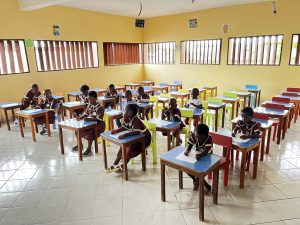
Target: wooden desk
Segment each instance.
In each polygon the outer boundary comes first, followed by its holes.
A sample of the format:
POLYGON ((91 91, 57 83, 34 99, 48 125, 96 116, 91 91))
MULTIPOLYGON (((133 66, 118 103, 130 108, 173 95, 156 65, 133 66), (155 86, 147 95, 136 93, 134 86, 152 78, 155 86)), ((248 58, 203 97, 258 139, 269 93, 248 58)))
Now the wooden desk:
POLYGON ((126 90, 124 86, 115 86, 115 90, 118 92, 122 92, 121 91, 125 92, 126 90))
POLYGON ((125 90, 134 89, 138 89, 141 85, 137 83, 127 83, 129 84, 125 84, 125 90))
POLYGON ((62 106, 64 110, 68 110, 69 111, 70 119, 72 119, 74 111, 79 110, 79 109, 84 110, 86 105, 87 104, 77 101, 73 102, 66 102, 62 104, 62 106))
POLYGON ((222 103, 223 102, 227 104, 231 104, 232 106, 231 118, 235 118, 233 117, 238 116, 239 102, 239 98, 233 98, 222 96, 220 96, 216 97, 222 99, 222 103))
POLYGON ((177 92, 180 88, 181 90, 183 85, 181 84, 168 84, 169 89, 170 93, 174 88, 177 92))
POLYGON ((255 95, 255 99, 254 108, 259 106, 260 104, 261 93, 261 89, 244 89, 247 90, 249 92, 254 94, 255 95))
MULTIPOLYGON (((233 149, 237 151, 242 153, 241 165, 240 178, 240 186, 239 186, 241 189, 244 188, 244 183, 246 167, 246 156, 249 152, 253 151, 254 152, 254 156, 253 163, 254 164, 253 169, 253 179, 256 179, 257 175, 258 163, 259 150, 260 144, 260 140, 259 138, 255 138, 249 139, 244 142, 244 140, 240 140, 236 139, 233 138, 233 142, 232 143, 233 149)), ((217 133, 231 137, 231 131, 227 130, 223 130, 217 133)), ((252 159, 247 159, 250 160, 252 159)))
POLYGON ((217 96, 217 86, 204 85, 206 86, 202 87, 206 90, 211 92, 211 97, 217 96))
POLYGON ((153 92, 154 90, 154 95, 158 94, 157 93, 157 91, 159 91, 163 93, 165 91, 167 94, 169 90, 169 87, 167 86, 152 86, 153 92))
MULTIPOLYGON (((253 117, 253 121, 260 123, 261 127, 262 134, 261 136, 260 157, 260 161, 263 161, 264 157, 264 153, 269 154, 270 146, 271 134, 273 122, 272 120, 265 120, 254 118, 253 117), (266 139, 266 134, 267 136, 267 142, 265 141, 266 139), (267 143, 265 146, 265 142, 267 143)), ((242 120, 243 119, 239 116, 231 121, 232 125, 232 131, 234 128, 238 120, 242 120)))
MULTIPOLYGON (((14 109, 18 109, 22 106, 21 105, 20 103, 11 102, 7 102, 5 103, 1 103, 0 105, 0 109, 2 109, 4 111, 5 117, 6 122, 8 130, 10 131, 11 130, 10 125, 10 124, 7 111, 11 110, 13 121, 15 120, 15 114, 14 109)), ((0 120, 0 128, 1 126, 1 118, 0 120)))
POLYGON ((155 82, 153 81, 140 81, 141 86, 154 86, 155 84, 155 82))
POLYGON ((222 128, 224 128, 225 118, 225 111, 226 105, 225 103, 219 104, 208 103, 208 109, 210 110, 214 110, 215 112, 215 132, 217 132, 218 128, 218 116, 219 118, 218 112, 221 108, 222 110, 222 128))
POLYGON ((90 89, 90 91, 95 91, 96 92, 98 96, 101 96, 105 95, 106 91, 107 93, 107 89, 99 88, 93 88, 95 89, 90 89))
POLYGON ((105 114, 107 114, 108 118, 108 126, 109 130, 114 130, 114 120, 118 119, 122 119, 123 117, 123 111, 112 109, 110 108, 106 108, 105 110, 105 114))
POLYGON ((82 153, 82 142, 81 140, 82 136, 82 132, 87 131, 85 130, 93 129, 94 133, 94 137, 95 153, 98 153, 97 133, 97 122, 95 121, 86 121, 82 120, 78 121, 75 119, 69 119, 71 120, 66 120, 58 123, 59 133, 60 146, 61 150, 61 154, 64 154, 64 147, 62 129, 70 130, 76 132, 79 160, 81 161, 83 160, 82 153))
MULTIPOLYGON (((153 95, 153 91, 154 92, 152 88, 149 87, 149 89, 145 89, 144 92, 144 93, 149 95, 153 95)), ((134 89, 129 90, 131 91, 133 97, 137 97, 138 95, 138 91, 134 89)), ((125 92, 121 92, 123 98, 125 98, 125 92)))
POLYGON ((123 139, 118 139, 112 135, 111 136, 111 131, 109 131, 101 134, 102 140, 103 157, 105 170, 106 169, 108 168, 107 162, 106 145, 106 143, 104 142, 108 141, 117 145, 122 149, 122 158, 124 163, 123 164, 124 168, 123 177, 127 182, 128 180, 128 176, 126 152, 126 148, 127 148, 136 143, 141 143, 142 145, 142 167, 143 171, 146 171, 146 162, 145 141, 145 135, 141 133, 137 135, 129 136, 123 139))
POLYGON ((154 104, 152 103, 137 103, 137 104, 142 111, 142 115, 143 117, 142 119, 144 120, 146 113, 146 111, 150 109, 151 118, 154 118, 153 113, 154 104))
POLYGON ((114 97, 109 97, 101 96, 97 98, 97 102, 99 102, 102 107, 105 108, 107 102, 108 103, 116 103, 116 98, 118 97, 112 96, 114 97))
POLYGON ((42 109, 29 109, 27 110, 23 110, 16 112, 16 114, 18 118, 21 135, 24 139, 24 132, 23 128, 24 124, 24 119, 29 119, 30 121, 32 133, 32 138, 34 142, 36 142, 34 118, 39 117, 45 117, 45 123, 48 133, 49 138, 51 136, 51 132, 48 119, 48 110, 42 109))
POLYGON ((179 140, 180 126, 181 123, 180 122, 168 121, 162 120, 158 118, 153 118, 149 120, 150 123, 154 123, 156 126, 156 130, 167 134, 167 147, 168 151, 171 150, 172 136, 171 132, 172 133, 176 132, 176 146, 180 145, 179 144, 179 140))
POLYGON ((80 100, 79 99, 79 95, 80 97, 81 92, 71 92, 67 93, 67 97, 69 103, 70 102, 70 98, 72 97, 75 98, 76 101, 80 100))
POLYGON ((297 119, 300 112, 300 97, 286 96, 281 95, 277 95, 274 97, 288 98, 291 100, 289 101, 295 104, 295 110, 296 112, 294 120, 295 123, 297 119))
POLYGON ((251 100, 251 93, 249 92, 231 91, 229 92, 236 94, 237 94, 238 97, 243 99, 244 103, 243 107, 250 106, 251 100), (245 103, 249 102, 248 103, 248 104, 245 103))
POLYGON ((167 97, 164 97, 158 96, 158 102, 163 104, 163 108, 165 108, 166 103, 168 103, 171 98, 167 97))
POLYGON ((265 114, 272 118, 276 118, 279 119, 279 123, 277 135, 277 144, 280 144, 281 134, 282 132, 282 137, 284 140, 285 136, 287 121, 287 119, 289 111, 287 110, 281 110, 271 109, 263 107, 258 107, 254 109, 254 112, 265 114))
POLYGON ((190 97, 190 93, 175 92, 171 92, 171 95, 172 97, 177 99, 181 99, 181 107, 184 107, 184 98, 185 98, 189 99, 190 97))
POLYGON ((164 153, 160 156, 161 172, 161 199, 164 203, 166 200, 165 177, 165 167, 168 166, 175 169, 179 170, 179 189, 183 189, 183 182, 182 173, 184 172, 195 176, 199 178, 199 217, 200 221, 204 221, 204 195, 205 197, 204 190, 204 179, 208 174, 213 173, 213 201, 216 205, 218 201, 218 192, 219 174, 219 170, 221 157, 213 154, 209 154, 205 156, 200 158, 197 162, 193 163, 188 162, 177 159, 177 156, 181 154, 185 151, 185 147, 180 146, 168 152, 164 153))

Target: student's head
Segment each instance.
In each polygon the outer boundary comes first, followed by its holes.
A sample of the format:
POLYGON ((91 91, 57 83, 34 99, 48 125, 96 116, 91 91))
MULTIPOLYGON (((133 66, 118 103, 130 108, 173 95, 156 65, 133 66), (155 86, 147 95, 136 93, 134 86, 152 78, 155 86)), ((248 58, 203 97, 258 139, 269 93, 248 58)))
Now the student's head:
POLYGON ((199 89, 197 88, 193 88, 191 92, 192 97, 194 98, 198 98, 199 94, 199 89))
POLYGON ((250 107, 245 107, 241 112, 241 116, 244 122, 247 123, 251 122, 253 117, 254 113, 253 109, 250 107))
POLYGON ((137 104, 128 104, 125 109, 124 118, 124 119, 128 121, 129 120, 130 120, 135 116, 137 115, 139 109, 137 104))
POLYGON ((52 97, 52 93, 50 89, 45 89, 43 94, 45 94, 43 95, 47 98, 51 98, 52 97))
POLYGON ((132 100, 132 94, 131 90, 127 90, 125 93, 125 98, 128 100, 132 100))
POLYGON ((94 103, 97 101, 97 93, 94 91, 90 91, 88 94, 89 98, 89 102, 93 104, 94 103))
POLYGON ((209 133, 209 127, 205 124, 201 123, 203 124, 198 124, 195 128, 195 138, 196 138, 198 142, 202 142, 203 141, 208 137, 209 133))
POLYGON ((169 108, 173 109, 177 107, 177 102, 175 98, 171 98, 169 101, 169 108))
POLYGON ((109 91, 112 92, 115 90, 115 85, 114 84, 110 84, 108 87, 109 91))
POLYGON ((138 89, 138 93, 139 95, 144 94, 144 88, 143 87, 139 87, 138 89))
POLYGON ((36 84, 32 84, 32 86, 31 87, 33 92, 35 93, 39 92, 39 86, 36 84))
POLYGON ((88 95, 89 90, 89 86, 85 85, 82 85, 80 89, 80 91, 83 93, 81 94, 88 95))

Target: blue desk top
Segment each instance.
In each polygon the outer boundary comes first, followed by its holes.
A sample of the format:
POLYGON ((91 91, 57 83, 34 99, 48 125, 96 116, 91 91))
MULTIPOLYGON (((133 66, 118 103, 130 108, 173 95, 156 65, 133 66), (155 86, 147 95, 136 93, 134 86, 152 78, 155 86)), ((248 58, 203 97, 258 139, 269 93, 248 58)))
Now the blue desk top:
POLYGON ((175 95, 179 95, 183 96, 190 95, 190 93, 188 92, 185 93, 183 92, 174 91, 170 93, 171 95, 174 94, 175 95))
POLYGON ((258 107, 254 109, 254 112, 262 113, 264 114, 276 116, 285 116, 287 115, 289 111, 287 110, 283 110, 273 109, 262 107, 258 107))
POLYGON ((109 117, 112 116, 123 115, 123 112, 122 111, 109 108, 107 108, 106 107, 105 112, 109 117))
MULTIPOLYGON (((245 142, 243 142, 244 140, 240 142, 238 140, 240 139, 235 139, 234 137, 232 144, 237 147, 243 149, 244 149, 248 148, 258 143, 261 140, 258 138, 253 138, 249 139, 245 142)), ((232 137, 232 131, 228 130, 220 130, 222 131, 218 131, 217 133, 225 136, 232 137)))
MULTIPOLYGON (((253 121, 260 123, 262 128, 266 129, 272 126, 274 122, 271 120, 264 120, 256 118, 253 118, 253 121)), ((235 123, 239 120, 242 120, 242 117, 240 116, 238 117, 237 117, 231 121, 231 123, 235 123)))
POLYGON ((148 122, 153 123, 155 124, 157 128, 172 129, 179 125, 180 123, 181 122, 177 122, 171 121, 161 120, 160 118, 155 118, 148 120, 148 122))
POLYGON ((84 106, 85 106, 85 103, 83 103, 78 101, 74 101, 72 102, 67 102, 63 103, 63 106, 68 107, 84 106))
POLYGON ((59 124, 68 126, 74 128, 83 128, 87 126, 94 125, 92 124, 97 124, 97 122, 95 121, 86 121, 82 120, 78 121, 75 119, 71 119, 67 120, 64 120, 64 121, 57 123, 59 124))
POLYGON ((0 108, 4 108, 3 109, 5 108, 18 106, 22 105, 20 103, 12 102, 5 102, 7 103, 2 103, 0 104, 0 108))
POLYGON ((155 85, 157 86, 152 86, 152 88, 168 88, 168 85, 158 85, 160 86, 155 85))
POLYGON ((25 109, 27 110, 22 110, 17 112, 18 114, 25 115, 35 115, 48 112, 50 110, 40 109, 25 109))
POLYGON ((215 98, 219 98, 225 101, 237 101, 240 99, 238 98, 234 98, 222 96, 218 96, 215 98))
POLYGON ((74 96, 78 96, 82 93, 80 92, 70 92, 66 94, 74 96))
MULTIPOLYGON (((65 97, 63 96, 61 96, 53 95, 51 96, 55 99, 60 99, 65 97)), ((45 99, 45 96, 41 96, 41 99, 45 99)))
POLYGON ((179 155, 184 151, 185 151, 185 147, 179 146, 165 153, 161 154, 160 158, 169 162, 173 163, 191 170, 198 171, 196 172, 203 173, 209 171, 214 165, 220 161, 221 157, 213 154, 209 154, 205 156, 200 158, 201 159, 194 163, 186 162, 175 158, 179 155))
POLYGON ((261 103, 264 104, 276 104, 283 105, 288 108, 290 108, 294 106, 294 103, 289 103, 274 101, 268 100, 261 103))
MULTIPOLYGON (((204 114, 205 110, 201 109, 193 109, 193 115, 196 116, 202 116, 204 114)), ((187 109, 185 108, 182 108, 179 110, 183 109, 187 109)))
POLYGON ((125 144, 132 141, 145 136, 143 133, 137 134, 138 135, 129 136, 123 139, 119 139, 114 137, 111 135, 111 131, 108 131, 103 133, 102 132, 101 136, 104 137, 116 140, 117 142, 121 144, 125 144))
POLYGON ((115 96, 109 97, 101 96, 96 99, 98 100, 114 100, 118 97, 115 96))
POLYGON ((219 104, 215 103, 208 103, 208 107, 213 108, 221 108, 219 107, 224 106, 227 104, 223 103, 219 104))

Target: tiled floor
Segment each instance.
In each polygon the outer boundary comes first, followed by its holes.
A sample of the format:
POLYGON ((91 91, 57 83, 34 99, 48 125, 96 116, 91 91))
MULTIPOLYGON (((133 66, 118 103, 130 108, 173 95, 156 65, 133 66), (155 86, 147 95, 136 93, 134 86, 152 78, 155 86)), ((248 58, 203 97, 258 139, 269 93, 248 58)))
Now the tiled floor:
MULTIPOLYGON (((152 165, 151 152, 147 157, 147 170, 144 174, 141 170, 140 158, 135 159, 135 166, 130 166, 129 181, 123 183, 122 176, 115 174, 105 174, 103 168, 101 149, 99 154, 86 158, 80 163, 76 153, 70 152, 70 148, 75 144, 74 136, 70 132, 65 132, 66 155, 61 155, 59 150, 58 131, 54 130, 51 138, 38 135, 36 144, 32 142, 28 126, 23 140, 20 136, 19 131, 15 126, 10 133, 3 126, 0 130, 0 225, 25 225, 29 224, 66 225, 187 225, 203 224, 198 221, 198 193, 191 190, 193 184, 189 178, 184 178, 184 190, 178 191, 177 171, 168 169, 166 186, 167 190, 167 202, 163 203, 160 199, 160 172, 159 165, 152 165)), ((218 206, 212 203, 212 196, 208 195, 205 199, 205 223, 212 224, 262 224, 277 225, 284 224, 291 225, 300 224, 300 123, 291 125, 286 138, 279 146, 272 142, 270 153, 263 163, 259 162, 259 177, 253 181, 250 173, 246 175, 246 186, 243 190, 239 189, 238 165, 230 174, 229 186, 225 188, 220 183, 219 202, 218 206)), ((159 152, 163 152, 166 148, 166 138, 158 135, 159 152)), ((109 146, 108 151, 109 163, 113 160, 118 149, 114 146, 109 146)))

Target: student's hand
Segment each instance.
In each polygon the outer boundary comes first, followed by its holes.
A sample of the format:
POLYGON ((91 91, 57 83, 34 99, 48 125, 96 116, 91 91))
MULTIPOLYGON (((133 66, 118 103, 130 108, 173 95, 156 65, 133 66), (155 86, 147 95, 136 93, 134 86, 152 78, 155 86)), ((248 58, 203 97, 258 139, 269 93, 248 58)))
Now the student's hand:
POLYGON ((119 136, 118 139, 123 139, 127 137, 126 134, 123 134, 119 136))
POLYGON ((82 119, 80 117, 76 117, 76 120, 79 121, 82 119))
POLYGON ((189 151, 186 150, 184 153, 185 156, 188 156, 189 155, 189 151))
POLYGON ((200 154, 196 154, 195 157, 197 161, 200 160, 201 157, 200 154))
POLYGON ((240 138, 243 139, 243 140, 248 138, 248 136, 246 135, 241 135, 240 138))
POLYGON ((117 132, 117 130, 113 130, 112 129, 111 134, 116 134, 117 132))
POLYGON ((231 135, 233 137, 235 137, 236 135, 233 131, 231 135))

